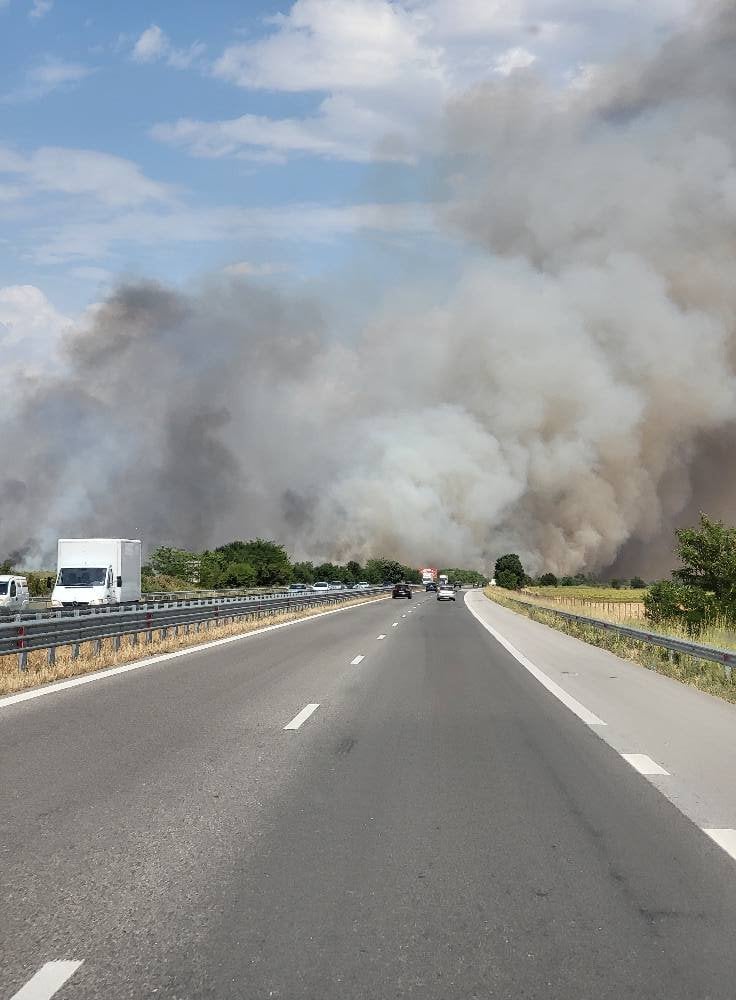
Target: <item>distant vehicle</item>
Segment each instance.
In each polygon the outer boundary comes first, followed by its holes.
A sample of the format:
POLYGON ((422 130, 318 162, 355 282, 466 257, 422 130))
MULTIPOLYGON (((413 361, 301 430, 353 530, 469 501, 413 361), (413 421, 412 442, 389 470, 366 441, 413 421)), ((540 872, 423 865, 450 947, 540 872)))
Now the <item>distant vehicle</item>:
POLYGON ((0 609, 20 610, 28 606, 29 602, 29 591, 26 577, 13 575, 0 575, 0 609))
POLYGON ((454 588, 448 584, 440 585, 437 595, 437 601, 448 600, 456 601, 454 588))
POLYGON ((437 584, 433 581, 426 583, 425 592, 437 592, 438 588, 437 584))
POLYGON ((329 589, 337 591, 345 589, 345 584, 338 580, 334 580, 329 582, 329 589))
POLYGON ((328 592, 330 589, 330 584, 326 581, 319 581, 312 584, 312 591, 322 593, 328 592))
POLYGON ((296 594, 308 592, 311 590, 310 586, 304 583, 293 583, 289 585, 287 593, 290 594, 296 594))
POLYGON ((393 586, 392 597, 393 599, 402 598, 412 599, 412 594, 411 587, 405 583, 399 583, 393 586))
POLYGON ((424 585, 435 582, 437 575, 437 569, 429 567, 427 567, 420 570, 421 573, 422 583, 424 585))
POLYGON ((52 593, 51 604, 53 608, 110 605, 141 600, 141 540, 93 538, 89 539, 58 539, 57 581, 52 593))
POLYGON ((440 587, 448 585, 449 581, 448 575, 444 574, 440 574, 438 578, 438 582, 440 587))
POLYGON ((362 591, 366 590, 371 589, 371 584, 366 581, 362 581, 355 584, 353 588, 355 590, 360 590, 362 591))

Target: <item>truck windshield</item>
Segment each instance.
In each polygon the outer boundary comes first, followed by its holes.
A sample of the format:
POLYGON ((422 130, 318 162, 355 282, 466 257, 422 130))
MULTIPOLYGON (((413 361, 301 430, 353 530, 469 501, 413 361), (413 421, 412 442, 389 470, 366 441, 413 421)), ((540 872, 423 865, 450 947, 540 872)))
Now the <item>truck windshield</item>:
POLYGON ((7 595, 8 591, 8 583, 7 581, 5 582, 0 582, 0 596, 5 595, 7 595))
POLYGON ((57 586, 72 587, 88 587, 104 585, 106 578, 106 569, 102 568, 92 568, 88 567, 78 568, 63 567, 59 572, 57 582, 57 586))

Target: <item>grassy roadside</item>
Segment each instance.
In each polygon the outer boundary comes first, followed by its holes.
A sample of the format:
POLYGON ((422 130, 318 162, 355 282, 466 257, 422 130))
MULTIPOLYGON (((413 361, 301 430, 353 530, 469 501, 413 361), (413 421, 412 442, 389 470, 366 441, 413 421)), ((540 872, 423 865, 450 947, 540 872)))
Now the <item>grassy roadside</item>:
MULTIPOLYGON (((539 605, 514 599, 506 592, 496 587, 483 589, 485 596, 493 602, 580 640, 607 650, 621 657, 730 702, 736 703, 736 675, 729 679, 722 666, 716 663, 677 653, 672 653, 643 642, 614 634, 596 627, 568 621, 539 605)), ((719 646, 709 637, 703 636, 703 642, 719 646)), ((675 637, 684 638, 684 634, 678 633, 675 637)), ((638 623, 640 627, 646 628, 645 623, 638 623)))
POLYGON ((558 600, 599 603, 643 603, 645 595, 649 592, 647 588, 638 589, 584 586, 531 586, 524 588, 523 593, 554 601, 558 600))
MULTIPOLYGON (((100 655, 93 655, 92 643, 83 643, 78 658, 72 659, 70 647, 57 647, 56 663, 48 667, 44 650, 31 651, 28 656, 28 669, 23 672, 19 671, 16 654, 0 657, 0 697, 57 681, 201 644, 216 639, 246 634, 270 625, 313 617, 327 611, 334 610, 334 606, 318 606, 301 611, 282 613, 262 619, 246 620, 205 628, 201 631, 158 639, 154 632, 154 642, 144 643, 144 633, 140 633, 138 645, 132 645, 130 637, 125 637, 119 651, 113 651, 111 640, 104 640, 100 655)), ((340 608, 352 607, 382 599, 384 594, 347 600, 336 606, 340 608)))

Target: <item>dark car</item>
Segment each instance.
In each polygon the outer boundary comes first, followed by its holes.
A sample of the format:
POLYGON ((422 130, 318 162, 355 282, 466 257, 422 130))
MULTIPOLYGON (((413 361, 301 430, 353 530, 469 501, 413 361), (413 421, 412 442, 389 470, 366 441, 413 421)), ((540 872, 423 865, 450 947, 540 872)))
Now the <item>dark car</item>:
POLYGON ((426 585, 425 592, 437 592, 438 587, 436 583, 432 582, 428 582, 426 585))
POLYGON ((398 583, 393 587, 392 596, 393 599, 400 598, 412 599, 412 592, 410 586, 405 583, 398 583))

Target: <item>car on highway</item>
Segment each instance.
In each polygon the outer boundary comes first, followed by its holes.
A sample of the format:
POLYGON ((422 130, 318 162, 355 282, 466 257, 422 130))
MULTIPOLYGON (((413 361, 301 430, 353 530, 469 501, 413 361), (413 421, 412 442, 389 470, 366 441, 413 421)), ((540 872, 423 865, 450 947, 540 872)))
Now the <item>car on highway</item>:
POLYGON ((29 591, 26 577, 13 575, 2 575, 0 578, 0 608, 16 610, 26 608, 29 603, 29 591))
POLYGON ((412 599, 412 591, 410 586, 405 583, 398 583, 393 586, 392 595, 392 599, 403 598, 412 599))
POLYGON ((327 593, 330 589, 330 584, 326 581, 321 581, 313 583, 311 588, 313 592, 322 593, 327 593))
POLYGON ((353 589, 363 591, 371 589, 371 584, 366 581, 362 581, 354 584, 353 589))
POLYGON ((346 589, 344 583, 338 580, 334 580, 329 582, 329 589, 335 591, 340 591, 346 589))
POLYGON ((288 589, 287 594, 291 595, 298 594, 302 594, 310 591, 311 587, 307 584, 303 583, 291 583, 288 589))
POLYGON ((440 585, 437 595, 437 601, 447 600, 451 600, 454 602, 456 600, 454 588, 448 584, 440 585))
POLYGON ((425 592, 437 592, 438 588, 436 583, 432 581, 426 583, 425 592))

